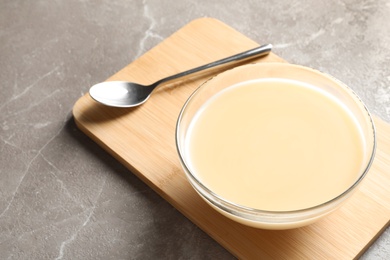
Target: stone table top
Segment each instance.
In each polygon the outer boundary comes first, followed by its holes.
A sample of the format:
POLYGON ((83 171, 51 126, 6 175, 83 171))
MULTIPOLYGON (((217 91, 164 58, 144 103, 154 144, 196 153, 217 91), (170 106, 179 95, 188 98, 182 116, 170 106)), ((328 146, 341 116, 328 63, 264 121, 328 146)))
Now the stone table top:
MULTIPOLYGON (((0 247, 0 259, 235 259, 232 255, 191 222, 85 135, 76 127, 72 117, 72 107, 77 100, 88 91, 90 86, 106 79, 189 22, 199 17, 215 17, 259 43, 272 43, 276 54, 292 63, 308 66, 329 73, 353 88, 373 113, 390 123, 390 2, 386 0, 275 1, 155 0, 132 0, 94 1, 90 0, 26 1, 2 0, 0 4, 0 247)), ((390 259, 390 229, 386 229, 362 257, 362 259, 390 259)))

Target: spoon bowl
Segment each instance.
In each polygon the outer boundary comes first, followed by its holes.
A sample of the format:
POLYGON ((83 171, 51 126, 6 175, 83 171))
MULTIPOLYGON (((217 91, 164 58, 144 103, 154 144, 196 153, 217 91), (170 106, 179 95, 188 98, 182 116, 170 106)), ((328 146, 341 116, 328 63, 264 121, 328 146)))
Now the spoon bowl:
POLYGON ((123 81, 108 81, 99 83, 93 86, 89 91, 90 96, 95 100, 105 105, 115 107, 131 107, 140 105, 146 102, 154 88, 153 85, 146 86, 135 83, 123 81))
POLYGON ((166 82, 182 77, 207 69, 225 64, 229 64, 266 55, 272 50, 272 44, 266 44, 220 60, 179 73, 160 80, 150 85, 142 85, 137 83, 122 81, 108 81, 99 83, 91 87, 89 91, 90 96, 96 101, 102 104, 113 107, 134 107, 142 104, 146 102, 155 88, 166 82))

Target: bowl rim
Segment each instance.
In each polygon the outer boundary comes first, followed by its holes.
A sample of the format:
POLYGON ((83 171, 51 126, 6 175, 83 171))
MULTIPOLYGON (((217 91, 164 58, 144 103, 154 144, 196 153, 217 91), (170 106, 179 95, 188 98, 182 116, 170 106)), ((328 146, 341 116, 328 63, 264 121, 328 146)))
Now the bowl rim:
MULTIPOLYGON (((180 161, 186 175, 191 178, 194 182, 211 196, 229 207, 237 209, 251 215, 253 214, 260 215, 285 215, 298 214, 310 211, 314 211, 328 206, 341 198, 350 194, 362 181, 366 176, 374 160, 377 146, 377 137, 376 128, 371 114, 367 107, 361 99, 350 87, 339 80, 328 74, 312 68, 300 65, 278 62, 267 62, 265 63, 252 63, 239 66, 226 70, 217 74, 201 83, 189 96, 182 107, 178 116, 175 129, 175 142, 180 161), (335 82, 339 85, 345 88, 355 97, 359 104, 363 107, 372 129, 373 139, 372 149, 369 160, 357 179, 348 188, 338 195, 328 200, 317 205, 295 210, 264 210, 250 207, 233 202, 226 199, 217 194, 204 185, 191 171, 182 155, 183 153, 180 143, 180 125, 187 107, 202 87, 203 87, 210 81, 219 76, 232 71, 238 68, 246 67, 247 66, 278 66, 293 67, 311 72, 327 78, 335 82)), ((224 204, 222 209, 220 205, 216 205, 218 207, 230 214, 237 215, 229 209, 227 210, 224 204)), ((199 194, 200 192, 202 197, 205 197, 205 195, 195 186, 190 180, 190 183, 199 194)), ((216 204, 207 197, 206 200, 215 205, 216 204)), ((277 77, 268 77, 271 78, 279 78, 277 77)))

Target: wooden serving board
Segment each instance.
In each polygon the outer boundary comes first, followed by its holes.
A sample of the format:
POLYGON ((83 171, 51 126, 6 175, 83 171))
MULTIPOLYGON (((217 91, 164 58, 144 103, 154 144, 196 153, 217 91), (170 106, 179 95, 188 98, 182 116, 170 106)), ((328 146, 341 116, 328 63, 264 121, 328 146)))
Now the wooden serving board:
MULTIPOLYGON (((78 127, 197 225, 233 254, 241 259, 351 259, 359 256, 390 223, 390 125, 375 117, 378 137, 378 146, 375 160, 371 170, 359 189, 347 203, 328 217, 304 228, 280 231, 273 231, 251 228, 234 222, 221 215, 208 206, 191 187, 181 168, 175 145, 175 125, 181 107, 192 92, 204 81, 222 70, 215 71, 159 88, 145 104, 139 107, 124 109, 107 107, 94 102, 87 93, 78 100, 73 109, 74 118, 78 127)), ((125 80, 148 84, 167 76, 258 46, 258 44, 219 21, 211 18, 201 18, 190 23, 111 77, 107 80, 125 80)), ((280 58, 272 53, 268 56, 250 62, 285 62, 280 58)))

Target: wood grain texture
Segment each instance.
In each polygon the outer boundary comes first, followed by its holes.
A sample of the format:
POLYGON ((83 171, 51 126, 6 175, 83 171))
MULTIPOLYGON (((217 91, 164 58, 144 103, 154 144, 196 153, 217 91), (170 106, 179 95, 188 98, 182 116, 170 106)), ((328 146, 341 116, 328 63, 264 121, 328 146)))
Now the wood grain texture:
MULTIPOLYGON (((346 204, 326 218, 314 224, 303 228, 281 231, 272 231, 251 228, 234 222, 217 213, 200 198, 187 181, 180 165, 175 145, 175 126, 181 107, 192 92, 203 82, 223 70, 219 69, 160 87, 145 104, 139 107, 126 109, 110 108, 96 103, 86 94, 77 101, 73 110, 74 118, 79 128, 127 167, 135 174, 229 251, 241 259, 351 259, 359 256, 390 223, 390 131, 390 125, 375 117, 378 137, 378 146, 375 160, 369 173, 360 188, 346 204)), ((111 77, 107 80, 127 80, 147 84, 165 77, 260 45, 221 22, 211 18, 203 18, 191 22, 177 32, 111 77)), ((265 57, 250 62, 285 62, 280 58, 272 53, 265 57)))

